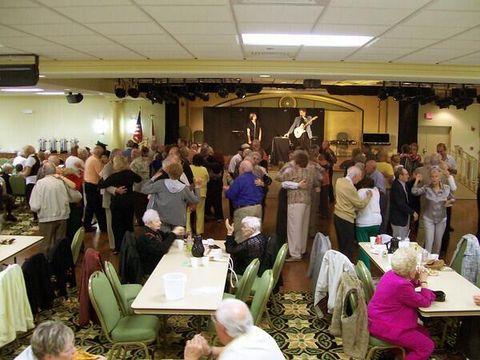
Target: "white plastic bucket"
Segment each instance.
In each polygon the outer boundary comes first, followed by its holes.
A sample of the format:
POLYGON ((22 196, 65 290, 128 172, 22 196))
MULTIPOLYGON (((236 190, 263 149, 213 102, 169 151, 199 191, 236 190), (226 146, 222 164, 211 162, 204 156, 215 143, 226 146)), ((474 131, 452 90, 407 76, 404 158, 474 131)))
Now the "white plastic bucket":
POLYGON ((165 291, 165 295, 167 300, 173 300, 182 299, 185 295, 186 275, 183 273, 167 273, 163 275, 163 279, 165 291))

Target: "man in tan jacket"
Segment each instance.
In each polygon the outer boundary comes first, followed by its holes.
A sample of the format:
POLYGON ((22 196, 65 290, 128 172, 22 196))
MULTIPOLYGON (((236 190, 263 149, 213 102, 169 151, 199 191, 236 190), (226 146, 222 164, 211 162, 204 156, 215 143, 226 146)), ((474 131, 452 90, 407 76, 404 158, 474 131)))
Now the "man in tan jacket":
POLYGON ((367 192, 367 197, 363 200, 361 200, 354 185, 362 179, 362 170, 355 166, 348 168, 346 177, 337 179, 335 190, 335 198, 336 200, 334 212, 334 223, 340 252, 347 256, 352 262, 355 236, 355 226, 356 210, 364 208, 368 203, 372 196, 371 190, 367 192))

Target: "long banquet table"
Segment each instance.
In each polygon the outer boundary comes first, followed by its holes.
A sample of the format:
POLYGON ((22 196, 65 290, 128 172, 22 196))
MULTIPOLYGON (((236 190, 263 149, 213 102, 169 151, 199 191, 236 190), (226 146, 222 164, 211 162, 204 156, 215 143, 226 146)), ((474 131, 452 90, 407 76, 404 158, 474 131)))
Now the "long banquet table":
POLYGON ((43 240, 43 236, 29 236, 7 235, 0 235, 0 241, 7 239, 14 239, 13 243, 6 245, 0 245, 0 263, 1 263, 11 258, 15 258, 20 253, 37 245, 43 240))
MULTIPOLYGON (((433 302, 431 306, 427 308, 419 308, 421 315, 425 317, 475 316, 480 316, 480 306, 475 305, 473 301, 473 295, 480 295, 480 289, 449 267, 444 267, 443 270, 438 272, 438 276, 429 275, 428 280, 428 288, 432 290, 441 290, 445 292, 446 296, 445 302, 433 302)), ((359 245, 362 249, 383 273, 391 269, 388 258, 373 252, 369 242, 360 242, 359 245)), ((409 246, 416 246, 419 252, 423 249, 415 243, 411 242, 409 246)))
MULTIPOLYGON (((178 314, 201 315, 209 315, 215 312, 223 298, 224 288, 228 270, 228 263, 229 255, 224 253, 221 261, 209 261, 207 265, 203 266, 193 267, 190 264, 190 256, 185 249, 179 250, 174 241, 168 253, 164 255, 150 276, 131 306, 135 313, 140 314, 178 314), (187 279, 184 298, 170 301, 166 299, 163 281, 163 275, 172 272, 180 272, 185 274, 187 279)), ((216 245, 220 246, 223 250, 224 246, 224 241, 216 241, 216 245)))

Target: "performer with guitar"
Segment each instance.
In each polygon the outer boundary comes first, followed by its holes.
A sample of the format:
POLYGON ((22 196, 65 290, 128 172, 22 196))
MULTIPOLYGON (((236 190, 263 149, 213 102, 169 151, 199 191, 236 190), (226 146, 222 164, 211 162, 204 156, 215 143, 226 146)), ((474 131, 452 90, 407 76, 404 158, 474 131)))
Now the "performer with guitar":
POLYGON ((312 137, 311 124, 318 116, 312 117, 306 115, 306 109, 299 109, 299 116, 296 117, 293 123, 287 132, 283 137, 289 137, 293 131, 294 136, 292 140, 295 148, 300 146, 306 150, 310 149, 310 141, 312 137))

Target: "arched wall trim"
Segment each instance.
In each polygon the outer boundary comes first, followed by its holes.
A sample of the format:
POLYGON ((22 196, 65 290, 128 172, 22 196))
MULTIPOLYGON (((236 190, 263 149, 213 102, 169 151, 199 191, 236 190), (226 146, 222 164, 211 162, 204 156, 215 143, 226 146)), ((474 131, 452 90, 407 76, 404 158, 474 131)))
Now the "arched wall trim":
MULTIPOLYGON (((242 99, 232 99, 221 102, 213 106, 218 107, 241 106, 253 101, 263 100, 277 98, 279 99, 283 97, 288 96, 298 99, 303 99, 327 103, 344 108, 349 111, 360 112, 361 116, 361 130, 364 131, 364 109, 356 105, 341 99, 331 97, 323 95, 311 94, 306 94, 290 91, 284 91, 280 92, 269 92, 253 95, 249 95, 242 99)), ((334 111, 333 109, 328 111, 334 111)))

